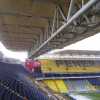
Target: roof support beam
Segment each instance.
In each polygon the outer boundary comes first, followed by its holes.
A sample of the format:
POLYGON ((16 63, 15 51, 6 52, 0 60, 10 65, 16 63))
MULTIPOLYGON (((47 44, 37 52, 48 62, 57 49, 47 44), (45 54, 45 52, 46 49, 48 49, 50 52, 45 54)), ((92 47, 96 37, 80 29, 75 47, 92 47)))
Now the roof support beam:
POLYGON ((73 8, 75 1, 76 0, 71 0, 70 3, 70 5, 67 17, 67 21, 70 19, 73 8))
POLYGON ((98 1, 100 0, 90 0, 81 8, 79 8, 81 9, 77 11, 71 18, 58 29, 43 43, 34 51, 31 51, 31 53, 30 57, 36 53, 42 48, 49 42, 58 34, 63 30, 69 26, 69 25, 73 23, 73 21, 77 19, 79 17, 85 12, 98 1))

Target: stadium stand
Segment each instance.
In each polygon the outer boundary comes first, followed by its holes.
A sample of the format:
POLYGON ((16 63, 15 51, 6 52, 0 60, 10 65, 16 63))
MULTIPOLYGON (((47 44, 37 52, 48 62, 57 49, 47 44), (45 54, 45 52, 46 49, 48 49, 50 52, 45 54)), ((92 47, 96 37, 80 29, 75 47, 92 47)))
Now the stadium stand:
POLYGON ((88 80, 84 80, 80 79, 82 80, 65 80, 65 82, 68 86, 69 90, 69 92, 81 92, 94 91, 96 89, 91 85, 93 84, 90 84, 88 80))
POLYGON ((100 78, 95 78, 93 79, 88 79, 91 84, 100 86, 100 78))
POLYGON ((81 60, 83 61, 79 60, 80 61, 72 60, 74 61, 68 60, 69 61, 65 60, 66 61, 62 60, 57 60, 59 61, 55 60, 57 61, 49 60, 40 60, 41 64, 41 69, 43 73, 96 73, 100 72, 100 67, 99 69, 100 65, 100 61, 85 61, 81 60))
POLYGON ((67 93, 68 91, 68 89, 63 80, 44 80, 43 82, 51 89, 56 92, 61 93, 67 93))
POLYGON ((54 79, 56 80, 52 79, 48 79, 50 80, 42 80, 42 83, 46 83, 44 84, 50 88, 50 89, 56 93, 64 93, 64 94, 77 92, 81 93, 84 92, 82 93, 87 92, 96 91, 96 90, 95 86, 90 83, 92 82, 90 82, 86 79, 62 79, 64 80, 58 79, 60 80, 54 79))
MULTIPOLYGON (((40 65, 39 68, 41 68, 41 71, 33 72, 32 74, 36 79, 38 82, 44 84, 46 88, 53 92, 55 94, 62 94, 67 95, 71 93, 85 93, 89 92, 89 93, 93 92, 97 93, 99 89, 97 89, 100 83, 99 76, 100 78, 100 61, 98 60, 90 59, 92 60, 58 60, 44 59, 40 59, 39 61, 40 65)), ((34 69, 34 64, 32 65, 34 69)))
POLYGON ((26 77, 30 76, 30 73, 27 72, 22 65, 18 64, 10 64, 2 62, 0 62, 0 100, 47 100, 49 99, 47 95, 36 87, 36 85, 28 81, 26 77))

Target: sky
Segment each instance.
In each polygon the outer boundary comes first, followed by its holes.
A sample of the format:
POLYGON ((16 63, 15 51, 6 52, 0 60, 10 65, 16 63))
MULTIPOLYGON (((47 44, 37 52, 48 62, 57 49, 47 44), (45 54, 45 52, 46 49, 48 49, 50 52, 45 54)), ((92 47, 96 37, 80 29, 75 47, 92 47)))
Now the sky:
MULTIPOLYGON (((78 42, 68 46, 65 47, 61 50, 95 50, 100 51, 100 33, 99 33, 95 35, 90 37, 78 42)), ((0 51, 7 57, 19 59, 19 60, 24 61, 27 57, 27 55, 28 57, 27 52, 16 52, 6 49, 6 48, 2 43, 1 41, 0 44, 0 51)), ((56 50, 49 52, 52 53, 53 51, 53 53, 58 51, 60 50, 56 50)))
POLYGON ((100 51, 100 33, 95 34, 97 35, 91 36, 89 37, 80 41, 65 47, 62 49, 58 49, 50 52, 48 53, 52 53, 57 52, 63 50, 61 51, 66 50, 89 50, 94 51, 92 50, 100 51))
POLYGON ((100 33, 99 33, 95 35, 87 38, 78 42, 71 45, 63 48, 64 50, 68 49, 81 50, 95 50, 100 51, 100 33))
POLYGON ((0 43, 0 50, 3 54, 5 57, 14 58, 19 59, 21 61, 25 61, 25 59, 26 59, 28 55, 27 52, 21 52, 23 51, 19 52, 15 52, 7 49, 6 48, 2 43, 1 41, 0 43))

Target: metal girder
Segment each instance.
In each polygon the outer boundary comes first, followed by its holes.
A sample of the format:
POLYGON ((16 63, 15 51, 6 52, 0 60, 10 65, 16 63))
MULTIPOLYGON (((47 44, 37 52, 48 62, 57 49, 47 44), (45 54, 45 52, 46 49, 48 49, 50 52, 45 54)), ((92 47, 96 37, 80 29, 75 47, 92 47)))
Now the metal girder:
MULTIPOLYGON (((40 45, 38 48, 34 48, 34 49, 35 50, 31 49, 29 57, 31 57, 33 54, 33 56, 37 53, 44 47, 54 38, 60 33, 64 30, 66 29, 64 28, 68 28, 72 23, 73 25, 73 21, 74 21, 82 15, 84 14, 82 13, 84 13, 91 7, 98 2, 100 1, 98 0, 89 0, 86 4, 85 3, 83 7, 82 5, 82 9, 81 7, 76 13, 75 11, 75 14, 71 16, 71 9, 70 11, 71 7, 69 10, 69 17, 67 19, 69 20, 67 22, 63 23, 64 24, 59 26, 61 27, 57 27, 59 28, 54 31, 53 32, 49 37, 49 39, 48 37, 46 41, 45 41, 41 44, 40 45)), ((76 23, 79 23, 79 19, 78 22, 76 23)), ((83 22, 85 22, 84 19, 83 22)), ((72 8, 72 5, 71 6, 72 8)))
POLYGON ((17 47, 17 44, 15 48, 15 45, 11 46, 7 47, 6 45, 7 49, 17 51, 21 52, 20 51, 21 50, 22 51, 27 51, 27 48, 30 48, 31 44, 30 46, 28 45, 26 46, 22 45, 18 45, 17 47), (20 50, 18 48, 22 48, 20 50), (11 49, 12 48, 14 49, 11 49))
POLYGON ((32 43, 34 41, 23 39, 24 40, 20 39, 19 40, 16 38, 12 38, 14 39, 3 39, 3 41, 7 41, 14 42, 20 42, 18 43, 22 42, 21 43, 23 42, 23 44, 25 40, 28 44, 28 42, 32 43))
POLYGON ((54 19, 51 17, 47 17, 41 16, 37 16, 27 13, 29 14, 25 13, 21 13, 9 12, 0 12, 0 16, 4 16, 4 15, 8 16, 12 16, 25 17, 38 19, 44 19, 48 20, 49 19, 54 19))
POLYGON ((72 11, 74 6, 75 0, 71 0, 68 13, 67 17, 67 21, 70 19, 72 11))
MULTIPOLYGON (((37 40, 37 38, 39 37, 40 34, 37 33, 32 33, 32 32, 16 32, 16 31, 8 31, 8 30, 5 30, 6 29, 2 30, 2 32, 7 33, 7 35, 11 35, 12 34, 12 36, 16 36, 19 37, 20 35, 23 35, 24 38, 24 35, 29 35, 30 36, 31 35, 32 36, 31 39, 33 39, 33 40, 37 40), (19 34, 19 36, 17 36, 19 34), (35 36, 33 37, 33 35, 35 36)), ((4 34, 2 36, 4 36, 4 34)), ((6 34, 5 35, 6 35, 6 34)))
MULTIPOLYGON (((18 33, 21 34, 22 33, 22 34, 35 34, 31 32, 23 32, 23 33, 19 31, 17 32, 17 31, 7 30, 7 29, 3 29, 1 30, 2 32, 9 33, 10 32, 10 33, 18 34, 18 33)), ((36 34, 36 33, 35 33, 36 34)))
MULTIPOLYGON (((8 34, 8 31, 7 34, 2 34, 2 35, 0 35, 0 37, 4 38, 3 37, 9 36, 10 38, 9 40, 20 41, 20 40, 24 42, 24 41, 30 41, 30 42, 34 42, 35 43, 37 39, 37 36, 34 35, 34 37, 26 37, 26 36, 21 36, 19 35, 19 36, 16 35, 18 32, 15 32, 15 33, 14 32, 13 33, 10 33, 8 34), (13 34, 12 36, 11 34, 13 34), (10 34, 11 36, 9 36, 10 34), (16 33, 16 34, 15 33, 16 33)), ((6 39, 4 39, 6 41, 6 39)), ((23 35, 24 33, 22 35, 23 35)))
POLYGON ((17 31, 19 32, 8 30, 10 31, 3 29, 1 31, 6 33, 10 33, 19 34, 29 34, 34 35, 35 39, 36 38, 40 35, 37 33, 27 32, 23 32, 17 31))
POLYGON ((26 25, 16 24, 18 25, 12 24, 1 24, 4 26, 8 26, 19 27, 23 27, 28 28, 37 29, 41 31, 42 28, 43 30, 43 27, 35 26, 30 25, 26 25))
POLYGON ((10 39, 17 39, 15 38, 21 39, 32 40, 36 39, 35 40, 37 39, 33 37, 33 39, 31 34, 31 36, 25 35, 27 36, 23 36, 23 34, 15 35, 17 34, 12 33, 8 33, 6 34, 4 34, 0 35, 2 37, 6 37, 8 35, 12 38, 10 39), (13 34, 14 35, 12 35, 12 34, 13 34), (11 36, 10 36, 10 35, 11 35, 11 36))

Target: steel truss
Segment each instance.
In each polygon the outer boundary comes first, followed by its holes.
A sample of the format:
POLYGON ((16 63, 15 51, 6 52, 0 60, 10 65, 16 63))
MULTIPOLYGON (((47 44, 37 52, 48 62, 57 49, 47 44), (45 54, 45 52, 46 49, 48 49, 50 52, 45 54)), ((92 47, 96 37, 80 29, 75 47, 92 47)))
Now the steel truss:
POLYGON ((94 30, 92 34, 94 34, 98 30, 97 26, 100 26, 100 21, 98 22, 97 18, 98 18, 96 14, 96 3, 100 1, 98 0, 88 0, 88 2, 84 2, 87 0, 81 0, 81 3, 78 3, 79 0, 70 0, 70 2, 68 12, 66 10, 67 16, 66 15, 62 9, 60 5, 56 5, 56 7, 54 11, 54 15, 53 20, 49 19, 48 21, 48 25, 45 30, 44 28, 42 31, 44 33, 39 36, 37 42, 36 40, 36 45, 35 45, 30 49, 29 53, 29 57, 35 57, 52 49, 58 48, 62 48, 64 46, 69 44, 73 42, 84 38, 85 37, 90 36, 91 29, 95 29, 94 30), (82 34, 82 38, 81 36, 82 34), (73 40, 74 39, 76 40, 73 40))

